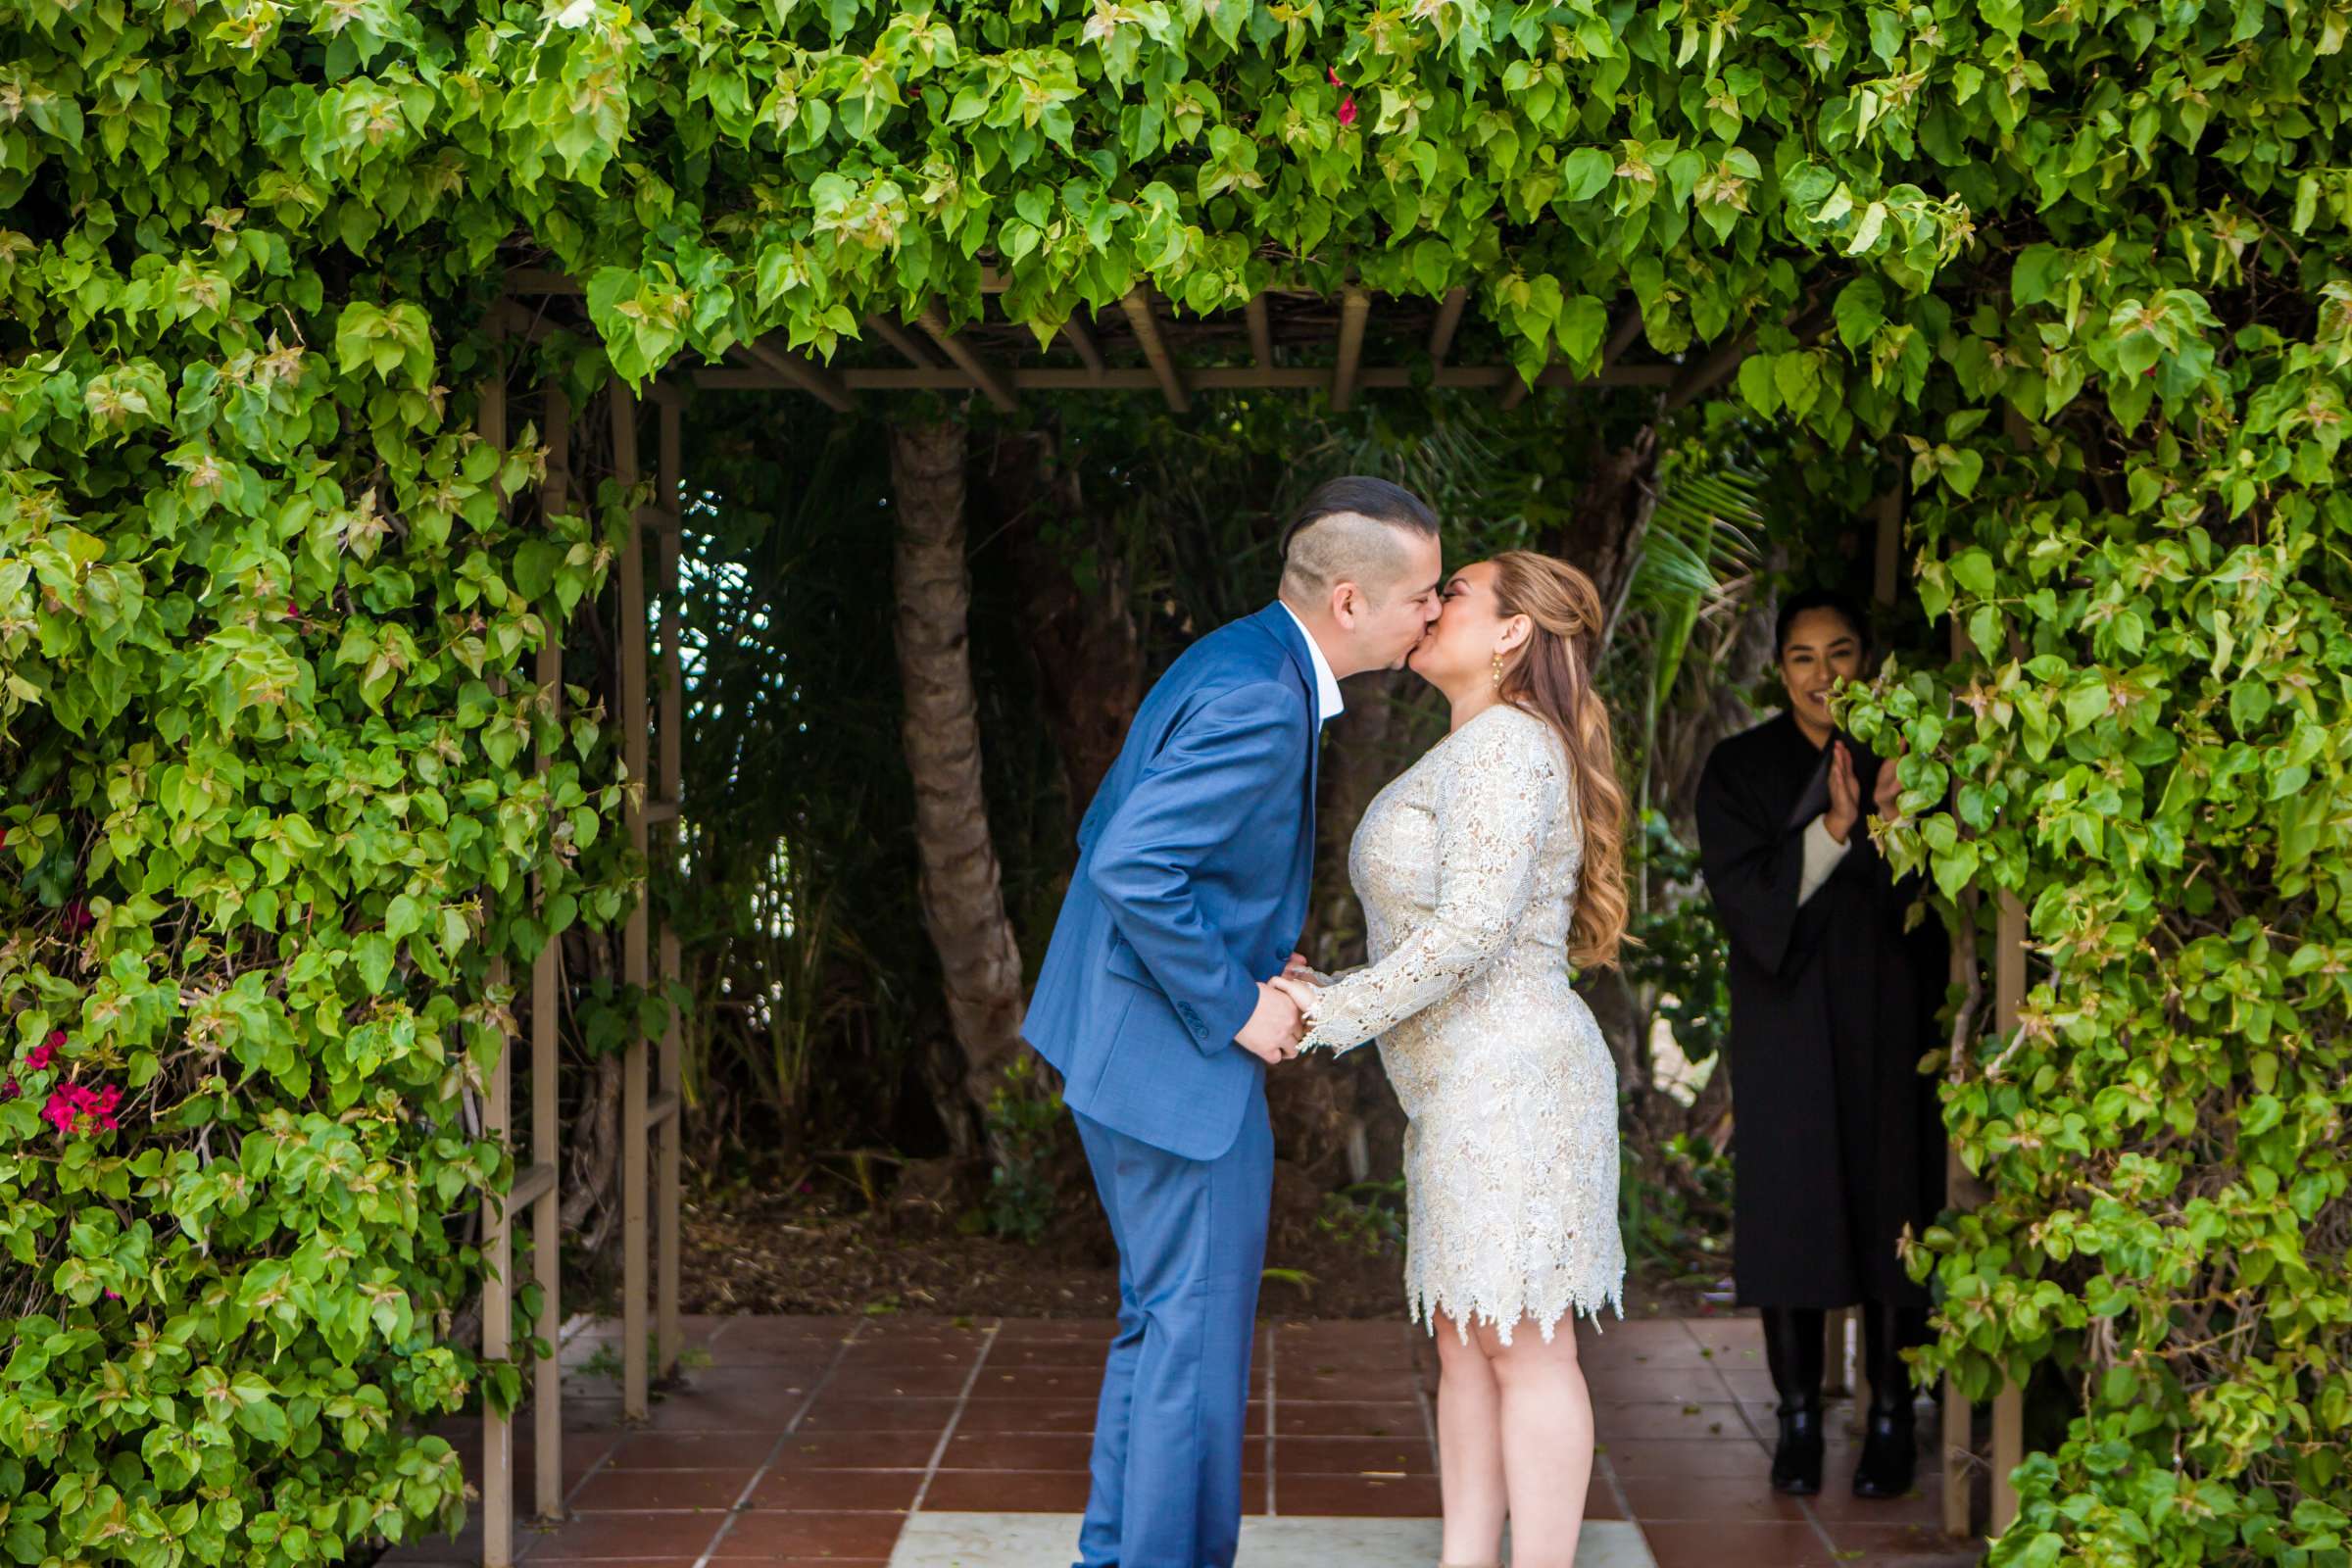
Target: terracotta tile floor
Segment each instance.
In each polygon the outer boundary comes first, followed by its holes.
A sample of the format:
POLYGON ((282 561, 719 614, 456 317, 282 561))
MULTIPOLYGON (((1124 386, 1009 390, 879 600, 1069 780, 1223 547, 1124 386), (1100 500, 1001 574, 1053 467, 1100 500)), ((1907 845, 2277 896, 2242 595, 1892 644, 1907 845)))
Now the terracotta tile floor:
MULTIPOLYGON (((1016 1320, 971 1322, 896 1318, 690 1318, 690 1369, 642 1425, 621 1422, 615 1384, 589 1364, 617 1342, 615 1328, 596 1324, 566 1339, 565 1519, 517 1531, 516 1554, 531 1568, 593 1563, 709 1565, 730 1559, 882 1568, 909 1512, 1076 1512, 1083 1508, 1094 1388, 1108 1325, 1016 1320)), ((1958 1568, 1978 1555, 1936 1532, 1938 1478, 1923 1463, 1921 1493, 1895 1503, 1863 1503, 1845 1492, 1854 1454, 1841 1403, 1834 1407, 1827 1492, 1815 1500, 1780 1497, 1766 1484, 1773 1402, 1752 1320, 1617 1322, 1580 1335, 1601 1446, 1587 1515, 1637 1521, 1659 1568, 1818 1568, 1854 1563, 1958 1568)), ((1428 1338, 1400 1322, 1298 1322, 1261 1325, 1245 1483, 1250 1511, 1287 1516, 1431 1517, 1438 1512, 1434 1429, 1435 1355, 1428 1338)), ((479 1562, 478 1526, 458 1540, 414 1543, 387 1558, 387 1568, 479 1562)), ((517 1424, 516 1473, 527 1495, 532 1463, 527 1416, 517 1424)), ((478 1424, 448 1431, 478 1479, 478 1424)), ((1922 1432, 1934 1430, 1934 1408, 1921 1407, 1922 1432)))

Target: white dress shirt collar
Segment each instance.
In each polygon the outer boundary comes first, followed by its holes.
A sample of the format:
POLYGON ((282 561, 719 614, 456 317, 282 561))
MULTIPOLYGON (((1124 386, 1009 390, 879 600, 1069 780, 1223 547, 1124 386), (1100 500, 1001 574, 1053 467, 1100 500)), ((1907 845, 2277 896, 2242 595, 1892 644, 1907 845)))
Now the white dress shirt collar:
POLYGON ((1326 724, 1345 710, 1344 696, 1326 657, 1304 622, 1285 602, 1281 606, 1297 625, 1309 650, 1316 677, 1317 716, 1318 724, 1326 724))

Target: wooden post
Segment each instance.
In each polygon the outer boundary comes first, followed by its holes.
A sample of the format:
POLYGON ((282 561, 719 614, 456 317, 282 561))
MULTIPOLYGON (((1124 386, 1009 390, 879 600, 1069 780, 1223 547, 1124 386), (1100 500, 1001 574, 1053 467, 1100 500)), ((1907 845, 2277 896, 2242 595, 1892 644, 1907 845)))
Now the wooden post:
MULTIPOLYGON (((535 1499, 539 1518, 553 1521, 563 1515, 563 1458, 560 1263, 562 1227, 559 1160, 558 1022, 562 969, 562 938, 551 932, 532 964, 532 1152, 534 1168, 545 1172, 544 1186, 532 1202, 533 1267, 542 1301, 536 1333, 551 1349, 535 1366, 535 1499)), ((552 384, 546 394, 544 440, 548 459, 541 493, 542 516, 563 513, 568 506, 571 415, 567 395, 552 384)), ((560 729, 563 712, 563 626, 551 617, 536 661, 534 678, 544 717, 560 729)), ((553 751, 538 747, 534 769, 543 775, 553 763, 553 751)), ((543 917, 546 909, 543 878, 533 877, 533 901, 543 917)))
MULTIPOLYGON (((1830 1381, 1836 1391, 1852 1395, 1852 1429, 1860 1431, 1873 1396, 1863 1345, 1866 1331, 1857 1310, 1847 1309, 1829 1314, 1829 1353, 1830 1381)), ((1873 601, 1882 609, 1892 607, 1896 596, 1903 498, 1898 484, 1877 495, 1868 510, 1874 523, 1873 601)))
MULTIPOLYGON (((2023 1458, 2022 1387, 2007 1380, 1995 1396, 1992 1414, 1990 1529, 1997 1537, 2016 1521, 2020 1506, 2013 1477, 2023 1458)), ((2014 892, 2001 892, 1996 910, 1994 984, 1996 1028, 2006 1037, 2019 1028, 2026 990, 2026 956, 2027 922, 2024 908, 2014 892)))
MULTIPOLYGON (((2026 948, 2028 933, 2026 910, 2015 893, 2004 890, 1999 897, 1995 917, 1994 998, 1996 1029, 2005 1037, 2013 1037, 2020 1024, 2027 988, 2026 948)), ((2014 1382, 2005 1382, 1994 1397, 1992 1416, 1990 1531, 1996 1536, 2006 1531, 2015 1521, 2020 1508, 2013 1478, 2023 1458, 2023 1389, 2014 1382)), ((2003 404, 2004 429, 2011 444, 2021 454, 2033 450, 2033 425, 2013 405, 2003 404)))
MULTIPOLYGON (((660 506, 668 509, 667 521, 658 536, 658 583, 662 597, 662 681, 658 782, 669 824, 662 842, 670 864, 676 864, 683 839, 682 803, 683 708, 680 644, 683 622, 678 571, 684 505, 681 407, 676 396, 660 399, 658 463, 660 506)), ((665 1024, 659 1052, 659 1087, 665 1109, 658 1133, 659 1249, 657 1262, 658 1368, 663 1377, 676 1373, 682 1349, 679 1304, 682 1239, 682 1025, 673 1007, 665 1024)), ((659 973, 665 992, 680 982, 680 945, 670 910, 663 910, 659 933, 659 973)))
MULTIPOLYGON (((624 1054, 621 1168, 623 1222, 623 1416, 641 1420, 649 1411, 647 1295, 648 1255, 648 1054, 643 1034, 633 1030, 624 1054)), ((647 854, 649 834, 644 794, 648 781, 647 629, 640 522, 632 505, 620 557, 618 648, 625 782, 625 823, 630 846, 642 862, 647 854)), ((616 375, 608 382, 614 476, 623 493, 633 492, 640 479, 636 398, 616 375)), ((647 900, 640 897, 629 911, 623 928, 623 981, 631 989, 642 990, 650 981, 647 900)))
MULTIPOLYGON (((483 1403, 483 1462, 481 1483, 484 1568, 508 1568, 514 1561, 514 1488, 512 1421, 485 1396, 483 1403)), ((486 1192, 481 1200, 484 1271, 480 1353, 484 1363, 508 1358, 512 1350, 512 1221, 508 1199, 486 1192)), ((485 1092, 484 1137, 504 1147, 508 1142, 512 1108, 509 1050, 503 1041, 485 1092)), ((507 444, 507 400, 503 366, 495 366, 481 395, 476 423, 483 441, 501 449, 507 444)), ((493 1018, 504 1010, 509 968, 503 956, 492 956, 485 979, 486 997, 493 1018)))
POLYGON ((1871 509, 1876 524, 1874 571, 1874 598, 1881 607, 1891 607, 1896 599, 1900 558, 1903 508, 1899 477, 1897 484, 1876 498, 1871 509))
MULTIPOLYGON (((1972 1535, 1974 1466, 1973 1407, 1956 1375, 1946 1372, 1941 1419, 1942 1523, 1946 1536, 1956 1540, 1972 1535)), ((1975 930, 1967 929, 1953 936, 1950 952, 1950 979, 1953 986, 1969 987, 1979 963, 1975 930)), ((1955 660, 1966 659, 1971 647, 1957 614, 1949 619, 1950 656, 1955 660)), ((1967 1172, 1956 1152, 1947 1150, 1947 1194, 1959 1194, 1967 1172)))

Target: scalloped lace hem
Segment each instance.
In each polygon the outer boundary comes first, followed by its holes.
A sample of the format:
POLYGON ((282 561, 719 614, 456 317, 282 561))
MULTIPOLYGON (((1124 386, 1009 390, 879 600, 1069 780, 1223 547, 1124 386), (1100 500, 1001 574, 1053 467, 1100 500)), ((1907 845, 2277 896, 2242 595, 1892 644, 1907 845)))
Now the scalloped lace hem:
POLYGON ((1582 1312, 1601 1332, 1599 1320, 1602 1308, 1612 1308, 1623 1322, 1623 1276, 1614 1284, 1591 1291, 1570 1291, 1565 1299, 1548 1302, 1541 1311, 1523 1304, 1506 1323, 1498 1310, 1475 1300, 1466 1312, 1455 1307, 1446 1298, 1446 1292, 1414 1287, 1410 1300, 1413 1321, 1424 1325, 1434 1337, 1437 1330, 1437 1315, 1442 1312, 1455 1323, 1460 1343, 1468 1344, 1468 1329, 1473 1323, 1494 1328, 1501 1344, 1509 1347, 1514 1331, 1521 1322, 1535 1322, 1545 1344, 1550 1344, 1562 1317, 1582 1312))

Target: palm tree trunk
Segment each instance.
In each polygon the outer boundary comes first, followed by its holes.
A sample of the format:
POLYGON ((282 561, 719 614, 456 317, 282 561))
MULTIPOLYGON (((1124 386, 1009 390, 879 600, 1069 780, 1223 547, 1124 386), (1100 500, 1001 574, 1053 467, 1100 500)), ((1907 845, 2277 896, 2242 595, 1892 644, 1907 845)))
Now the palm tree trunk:
POLYGON ((905 698, 904 748, 914 790, 921 903, 925 923, 942 964, 951 1026, 959 1054, 964 1104, 939 1106, 960 1149, 978 1126, 1004 1068, 1016 1056, 1023 1014, 1022 962, 1006 910, 984 798, 980 735, 968 646, 969 585, 965 529, 965 431, 956 421, 937 420, 892 426, 891 453, 898 529, 895 564, 897 651, 905 698))

